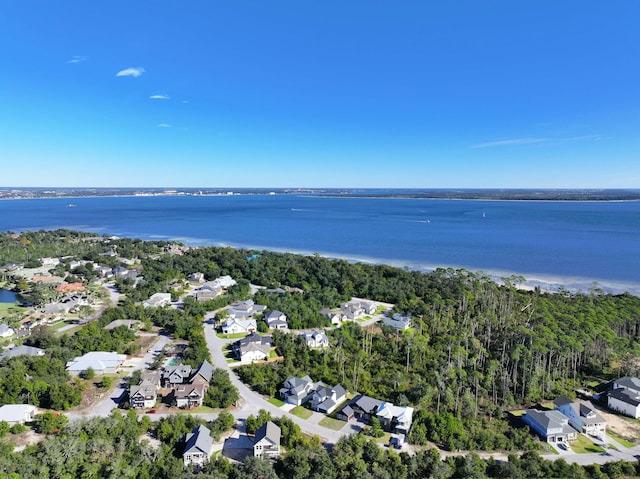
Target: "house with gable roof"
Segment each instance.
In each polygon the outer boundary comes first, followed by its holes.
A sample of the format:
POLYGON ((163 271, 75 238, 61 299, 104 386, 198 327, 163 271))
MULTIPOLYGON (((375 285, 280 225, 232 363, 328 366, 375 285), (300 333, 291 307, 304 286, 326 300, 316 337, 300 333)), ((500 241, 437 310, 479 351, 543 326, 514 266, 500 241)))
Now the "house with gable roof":
POLYGON ((572 441, 577 439, 577 431, 569 425, 569 418, 557 410, 548 411, 544 411, 533 409, 527 409, 525 413, 522 417, 523 422, 529 426, 533 431, 546 441, 552 443, 562 443, 572 441))
POLYGON ((195 383, 179 384, 173 389, 174 399, 178 408, 183 408, 202 407, 208 384, 199 383, 195 383))
POLYGON ((383 317, 383 323, 388 326, 393 327, 397 329, 403 330, 408 329, 412 326, 412 320, 411 316, 399 314, 400 313, 396 313, 391 317, 383 317))
POLYGON ((328 338, 326 334, 323 330, 315 330, 317 331, 305 332, 300 334, 300 338, 301 336, 309 348, 320 348, 329 346, 329 342, 328 338))
POLYGON ((578 431, 587 434, 598 437, 606 435, 606 420, 597 412, 593 406, 582 401, 574 401, 565 396, 560 396, 553 401, 555 408, 563 414, 568 417, 570 425, 578 431))
POLYGON ((254 333, 257 329, 257 324, 255 319, 242 319, 230 318, 221 328, 223 334, 239 334, 244 333, 249 334, 254 333))
POLYGON ((255 361, 267 359, 269 357, 272 345, 271 336, 262 336, 255 333, 251 333, 245 337, 233 343, 233 350, 238 360, 245 364, 251 363, 255 361))
POLYGON ((279 391, 281 399, 290 404, 297 405, 301 405, 309 401, 311 398, 315 389, 313 380, 308 375, 301 378, 293 376, 289 376, 285 381, 282 388, 279 391))
POLYGON ((267 325, 270 329, 274 329, 287 330, 288 328, 287 318, 285 314, 278 310, 274 310, 270 312, 265 316, 265 321, 267 325))
POLYGON ((129 394, 129 400, 131 407, 138 409, 143 408, 152 408, 156 403, 158 398, 157 395, 157 389, 155 385, 148 381, 143 380, 139 385, 130 387, 129 394))
POLYGON ((165 368, 162 374, 162 381, 165 387, 174 387, 178 384, 183 384, 188 383, 190 379, 192 374, 192 367, 189 365, 179 364, 177 365, 169 366, 165 368))
POLYGON ((408 434, 412 424, 412 417, 414 410, 414 408, 406 406, 396 406, 388 402, 383 402, 377 409, 376 416, 380 421, 381 425, 384 429, 393 433, 397 433, 408 434))
POLYGON ((620 413, 630 417, 636 418, 640 418, 640 379, 633 377, 626 376, 616 380, 611 383, 613 389, 607 393, 607 404, 609 408, 620 413))
POLYGON ((186 435, 186 442, 183 454, 184 468, 192 465, 196 467, 202 467, 210 461, 213 453, 213 440, 211 436, 210 431, 206 426, 200 424, 193 432, 186 435))
POLYGON ((322 308, 319 312, 322 317, 326 318, 334 325, 340 325, 345 318, 341 311, 336 312, 331 310, 327 308, 322 308))
POLYGON ((326 414, 331 414, 337 407, 341 403, 346 399, 346 391, 340 383, 332 387, 329 387, 319 383, 314 391, 311 398, 311 408, 316 411, 326 414))
POLYGON ((256 431, 254 438, 253 452, 255 457, 260 457, 270 459, 275 459, 279 457, 281 453, 281 448, 280 444, 281 438, 281 428, 269 420, 256 431))
POLYGON ((205 359, 200 366, 193 375, 191 379, 191 383, 199 383, 209 385, 212 377, 213 371, 213 367, 211 363, 205 359))

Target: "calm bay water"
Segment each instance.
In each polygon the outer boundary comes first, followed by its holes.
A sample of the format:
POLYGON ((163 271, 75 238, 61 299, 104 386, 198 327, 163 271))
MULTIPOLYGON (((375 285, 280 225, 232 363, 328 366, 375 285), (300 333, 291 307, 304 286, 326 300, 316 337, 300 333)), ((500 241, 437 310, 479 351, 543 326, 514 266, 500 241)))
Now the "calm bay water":
POLYGON ((65 228, 146 239, 176 239, 191 245, 223 245, 308 253, 424 269, 439 267, 462 267, 475 271, 481 270, 494 277, 516 274, 525 276, 530 284, 552 289, 560 285, 573 289, 588 289, 594 280, 606 291, 628 291, 640 295, 640 202, 512 202, 508 201, 342 198, 332 198, 297 195, 236 195, 203 197, 115 197, 0 201, 0 231, 65 228))

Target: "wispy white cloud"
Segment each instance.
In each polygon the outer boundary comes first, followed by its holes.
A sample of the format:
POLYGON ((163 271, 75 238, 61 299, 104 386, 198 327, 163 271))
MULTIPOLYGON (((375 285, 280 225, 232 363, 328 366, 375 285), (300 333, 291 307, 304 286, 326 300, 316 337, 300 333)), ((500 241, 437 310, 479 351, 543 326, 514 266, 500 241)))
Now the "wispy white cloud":
POLYGON ((141 76, 145 71, 146 70, 142 67, 131 67, 133 68, 128 68, 120 71, 115 75, 118 77, 124 77, 129 76, 136 77, 136 78, 141 76))
POLYGON ((151 99, 155 99, 166 100, 170 99, 169 95, 165 94, 155 94, 148 97, 151 99))
POLYGON ((66 62, 66 63, 71 64, 80 63, 86 61, 88 57, 86 56, 82 56, 76 55, 71 59, 66 62))
POLYGON ((171 128, 171 125, 166 123, 161 123, 157 125, 157 127, 164 128, 171 128))
POLYGON ((543 143, 551 140, 544 138, 516 138, 514 139, 508 139, 489 142, 472 145, 471 148, 485 148, 505 146, 523 145, 530 144, 539 143, 543 143))
POLYGON ((583 135, 583 136, 552 138, 539 138, 531 137, 519 138, 500 140, 477 144, 470 146, 474 149, 498 147, 509 146, 513 146, 533 144, 556 144, 568 142, 585 141, 599 141, 605 139, 609 139, 598 135, 583 135))

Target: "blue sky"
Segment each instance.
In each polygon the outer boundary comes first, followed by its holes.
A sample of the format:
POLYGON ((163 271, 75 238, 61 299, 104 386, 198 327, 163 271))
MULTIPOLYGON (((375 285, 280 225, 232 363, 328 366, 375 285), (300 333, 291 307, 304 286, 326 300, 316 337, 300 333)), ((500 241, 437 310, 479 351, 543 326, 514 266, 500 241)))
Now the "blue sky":
POLYGON ((317 187, 539 187, 640 187, 640 3, 635 1, 427 1, 155 1, 20 1, 4 2, 0 14, 0 142, 1 186, 317 187))

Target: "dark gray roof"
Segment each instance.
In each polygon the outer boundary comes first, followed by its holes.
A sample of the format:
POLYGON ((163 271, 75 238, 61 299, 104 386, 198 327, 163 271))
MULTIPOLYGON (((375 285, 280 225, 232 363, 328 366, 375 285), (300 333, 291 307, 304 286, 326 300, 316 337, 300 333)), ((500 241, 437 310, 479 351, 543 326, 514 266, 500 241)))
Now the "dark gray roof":
POLYGON ((619 387, 623 387, 633 389, 637 391, 640 391, 640 379, 633 377, 626 376, 614 381, 619 387))
POLYGON ((336 393, 336 397, 340 398, 346 395, 346 391, 342 386, 341 384, 337 384, 337 385, 333 387, 334 392, 336 393))
POLYGON ((212 451, 213 443, 212 439, 210 435, 210 431, 205 425, 200 425, 191 433, 187 434, 186 439, 186 443, 184 453, 195 452, 194 450, 198 450, 208 455, 210 455, 212 451))
POLYGON ((353 415, 354 413, 353 409, 348 405, 347 405, 339 411, 339 412, 348 417, 349 416, 353 415))
POLYGON ((352 404, 357 406, 361 409, 366 412, 370 412, 377 409, 383 402, 383 401, 364 395, 360 395, 352 404))
POLYGON ((256 431, 254 439, 256 443, 260 441, 265 438, 269 439, 272 442, 279 445, 281 436, 281 428, 274 423, 269 421, 264 424, 256 431))
POLYGON ((566 404, 570 404, 574 401, 564 395, 561 395, 553 401, 553 404, 557 407, 559 407, 566 404))
POLYGON ((213 370, 213 366, 205 359, 199 368, 195 375, 196 376, 200 376, 206 380, 208 382, 210 382, 212 376, 213 370))
POLYGON ((640 405, 640 396, 636 393, 630 391, 626 389, 615 389, 609 393, 609 396, 631 405, 635 407, 640 405))

